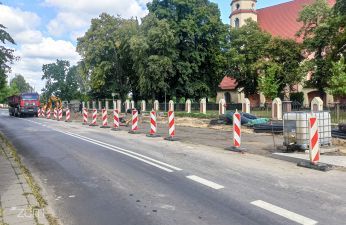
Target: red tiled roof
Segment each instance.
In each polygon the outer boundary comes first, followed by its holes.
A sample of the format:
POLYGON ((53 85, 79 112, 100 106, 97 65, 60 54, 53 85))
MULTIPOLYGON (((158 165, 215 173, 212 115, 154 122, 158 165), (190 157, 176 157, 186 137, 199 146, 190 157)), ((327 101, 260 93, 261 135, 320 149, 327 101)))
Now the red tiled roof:
MULTIPOLYGON (((270 33, 271 35, 276 36, 283 38, 293 39, 300 42, 303 41, 295 35, 300 28, 302 27, 302 23, 297 22, 297 20, 299 13, 305 5, 313 4, 314 0, 294 0, 288 2, 268 7, 257 10, 257 18, 259 26, 264 30, 270 33)), ((337 0, 327 0, 329 5, 334 5, 337 0)))
POLYGON ((236 88, 237 84, 237 83, 236 79, 229 77, 225 76, 219 85, 219 87, 223 90, 234 90, 236 88))

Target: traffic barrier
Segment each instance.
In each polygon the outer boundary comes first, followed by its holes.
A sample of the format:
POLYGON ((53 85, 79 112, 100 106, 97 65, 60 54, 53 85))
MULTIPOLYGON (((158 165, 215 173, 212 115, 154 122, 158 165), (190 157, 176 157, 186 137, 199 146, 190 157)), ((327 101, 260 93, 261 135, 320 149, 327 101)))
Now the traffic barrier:
POLYGON ((66 112, 66 117, 65 122, 71 122, 70 117, 70 109, 67 109, 66 112))
POLYGON ((108 126, 108 118, 107 111, 106 109, 102 109, 102 126, 99 127, 102 128, 110 128, 110 126, 108 126))
POLYGON ((110 130, 117 131, 119 130, 119 111, 116 109, 114 109, 113 112, 113 128, 110 130))
POLYGON ((38 117, 41 117, 41 110, 42 109, 38 108, 38 117))
POLYGON ((129 133, 134 134, 138 133, 138 111, 135 109, 133 109, 132 112, 132 122, 131 131, 130 129, 129 133))
POLYGON ((83 108, 83 123, 81 124, 86 125, 88 124, 88 110, 85 108, 83 108))
POLYGON ((90 126, 98 126, 97 123, 97 109, 94 108, 93 110, 92 121, 89 125, 90 126))
POLYGON ((48 109, 46 115, 46 119, 51 119, 51 109, 48 109))
POLYGON ((309 149, 310 163, 315 165, 319 162, 320 154, 319 138, 318 127, 318 121, 316 117, 317 116, 313 116, 309 118, 309 128, 310 140, 309 149))
POLYGON ((54 120, 57 120, 57 110, 58 109, 54 108, 54 112, 53 117, 54 120))
POLYGON ((239 148, 241 144, 241 116, 238 112, 237 109, 233 116, 233 146, 237 148, 239 148))
POLYGON ((233 146, 229 147, 231 148, 226 148, 226 150, 229 150, 237 152, 242 152, 245 150, 241 148, 240 149, 241 143, 241 116, 238 112, 237 109, 236 111, 233 115, 233 146))
POLYGON ((175 136, 175 126, 174 111, 168 111, 168 118, 169 132, 169 136, 163 139, 170 141, 174 141, 179 140, 173 136, 175 136))
POLYGON ((41 110, 41 116, 39 116, 44 118, 45 116, 45 112, 43 108, 41 110))
POLYGON ((156 112, 154 110, 150 112, 150 130, 149 134, 145 135, 148 137, 159 137, 161 136, 156 133, 157 131, 156 115, 156 112))
POLYGON ((58 121, 61 121, 62 119, 62 117, 63 113, 61 108, 59 109, 58 110, 58 121))

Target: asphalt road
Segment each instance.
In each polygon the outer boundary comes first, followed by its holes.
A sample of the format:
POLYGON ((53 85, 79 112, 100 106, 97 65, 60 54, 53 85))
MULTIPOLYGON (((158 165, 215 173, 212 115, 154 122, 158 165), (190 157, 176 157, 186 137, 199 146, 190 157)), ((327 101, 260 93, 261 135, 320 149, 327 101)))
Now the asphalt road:
POLYGON ((50 207, 63 224, 99 225, 120 224, 162 225, 179 224, 185 225, 220 224, 234 225, 241 224, 245 225, 260 224, 264 225, 277 224, 316 224, 337 225, 346 224, 346 175, 344 171, 336 170, 325 173, 297 167, 292 163, 250 154, 238 154, 207 146, 165 141, 160 138, 149 138, 142 134, 133 135, 123 131, 112 131, 95 127, 83 126, 78 123, 68 123, 36 118, 19 118, 9 117, 6 111, 0 110, 0 129, 13 143, 26 164, 42 186, 50 207))

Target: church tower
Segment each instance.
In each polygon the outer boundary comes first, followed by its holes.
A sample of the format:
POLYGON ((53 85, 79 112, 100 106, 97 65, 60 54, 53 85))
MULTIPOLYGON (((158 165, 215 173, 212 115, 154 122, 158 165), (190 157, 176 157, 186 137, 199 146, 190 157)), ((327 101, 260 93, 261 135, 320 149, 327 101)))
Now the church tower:
POLYGON ((231 5, 230 23, 231 27, 237 28, 242 26, 245 24, 245 20, 249 18, 257 22, 256 4, 257 0, 232 0, 231 5))

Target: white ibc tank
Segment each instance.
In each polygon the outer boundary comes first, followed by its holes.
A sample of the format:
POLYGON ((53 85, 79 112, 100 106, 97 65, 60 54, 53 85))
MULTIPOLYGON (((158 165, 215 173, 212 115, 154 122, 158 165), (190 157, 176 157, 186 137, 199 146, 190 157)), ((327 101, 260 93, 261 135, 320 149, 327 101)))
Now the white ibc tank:
MULTIPOLYGON (((311 112, 289 112, 284 114, 284 144, 291 143, 292 135, 295 131, 295 144, 299 146, 303 149, 307 149, 309 144, 309 127, 308 120, 311 116, 311 112)), ((321 111, 312 113, 317 117, 319 130, 320 145, 331 145, 331 121, 330 112, 321 111)))

